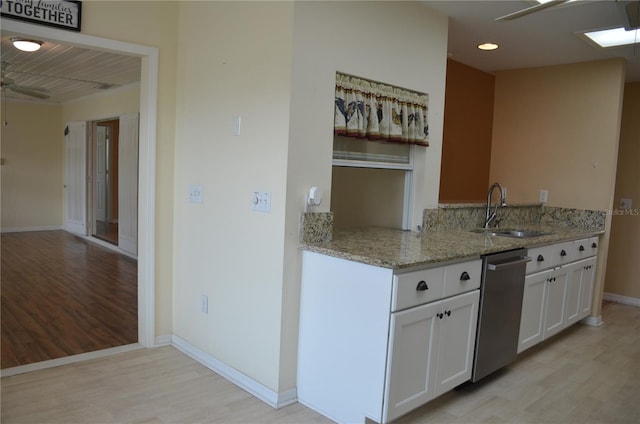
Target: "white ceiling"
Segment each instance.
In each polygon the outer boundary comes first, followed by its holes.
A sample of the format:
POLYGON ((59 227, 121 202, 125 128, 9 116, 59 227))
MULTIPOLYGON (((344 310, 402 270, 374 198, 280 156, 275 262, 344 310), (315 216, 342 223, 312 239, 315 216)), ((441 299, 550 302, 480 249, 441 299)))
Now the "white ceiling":
POLYGON ((640 44, 610 49, 596 48, 575 33, 587 31, 628 25, 625 4, 639 0, 602 0, 598 1, 580 0, 559 5, 510 21, 495 21, 495 18, 538 4, 534 0, 474 1, 436 1, 426 0, 425 5, 449 16, 449 42, 448 51, 452 59, 487 72, 503 70, 572 63, 620 57, 626 59, 626 81, 640 81, 640 44), (499 49, 491 52, 484 52, 477 49, 477 44, 488 41, 499 43, 499 49))
MULTIPOLYGON (((495 22, 495 18, 538 4, 534 0, 471 1, 455 0, 443 1, 421 0, 425 5, 449 16, 449 42, 448 51, 452 59, 487 72, 502 70, 562 64, 621 57, 627 61, 626 81, 640 81, 640 45, 609 49, 596 48, 577 35, 581 31, 627 25, 625 4, 635 0, 579 0, 556 6, 510 21, 495 22), (475 45, 487 41, 497 42, 501 48, 491 52, 481 52, 475 45)), ((6 64, 5 76, 18 85, 45 89, 50 97, 46 102, 60 103, 101 92, 97 85, 125 86, 140 82, 141 61, 139 57, 135 57, 46 42, 37 53, 21 53, 10 44, 11 34, 2 30, 1 61, 6 64)), ((2 88, 5 98, 37 100, 31 97, 2 88)))

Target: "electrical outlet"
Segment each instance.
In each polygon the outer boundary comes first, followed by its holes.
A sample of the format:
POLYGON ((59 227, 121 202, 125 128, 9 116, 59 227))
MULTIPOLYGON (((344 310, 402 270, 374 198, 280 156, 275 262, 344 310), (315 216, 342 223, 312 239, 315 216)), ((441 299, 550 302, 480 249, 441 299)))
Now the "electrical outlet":
POLYGON ((542 203, 546 203, 548 199, 548 190, 540 190, 539 201, 542 203))

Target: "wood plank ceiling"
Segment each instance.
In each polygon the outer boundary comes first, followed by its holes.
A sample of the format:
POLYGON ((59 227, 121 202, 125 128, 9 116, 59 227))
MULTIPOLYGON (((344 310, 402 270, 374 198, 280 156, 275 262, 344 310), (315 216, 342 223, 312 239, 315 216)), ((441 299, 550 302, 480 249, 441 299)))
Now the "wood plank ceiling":
POLYGON ((19 99, 50 103, 63 103, 119 87, 139 83, 141 72, 141 61, 139 57, 66 45, 45 41, 37 52, 23 52, 13 47, 11 40, 14 35, 2 30, 0 51, 3 70, 3 81, 2 96, 8 99, 19 99), (16 87, 42 90, 49 98, 43 100, 12 90, 16 87))

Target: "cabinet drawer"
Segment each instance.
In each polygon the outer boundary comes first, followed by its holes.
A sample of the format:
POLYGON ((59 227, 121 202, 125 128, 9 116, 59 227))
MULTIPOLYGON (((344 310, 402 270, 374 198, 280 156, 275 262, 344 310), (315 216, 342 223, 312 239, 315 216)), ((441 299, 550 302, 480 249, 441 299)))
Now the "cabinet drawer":
POLYGON ((530 274, 554 267, 552 259, 553 245, 548 245, 550 246, 545 246, 528 249, 528 254, 532 259, 532 261, 528 262, 526 266, 526 274, 530 274))
POLYGON ((579 240, 575 240, 573 243, 573 249, 575 256, 576 260, 585 258, 592 255, 590 255, 591 248, 588 248, 588 239, 581 239, 579 240))
POLYGON ((394 275, 393 280, 392 305, 392 311, 402 310, 403 309, 441 299, 443 295, 444 273, 444 267, 437 267, 418 271, 410 272, 404 274, 394 275))
POLYGON ((575 261, 577 256, 573 246, 573 242, 563 242, 565 243, 560 243, 549 246, 551 249, 551 258, 553 266, 557 266, 565 264, 571 262, 575 261))
POLYGON ((598 241, 596 236, 595 238, 583 239, 574 241, 574 251, 576 256, 575 259, 577 260, 582 259, 596 255, 597 253, 598 241))
POLYGON ((475 289, 479 288, 481 279, 482 269, 482 259, 476 259, 478 260, 449 265, 444 268, 444 298, 448 297, 475 289))
POLYGON ((528 254, 533 260, 527 264, 526 273, 529 274, 558 266, 577 260, 577 248, 575 249, 572 241, 528 249, 528 254))

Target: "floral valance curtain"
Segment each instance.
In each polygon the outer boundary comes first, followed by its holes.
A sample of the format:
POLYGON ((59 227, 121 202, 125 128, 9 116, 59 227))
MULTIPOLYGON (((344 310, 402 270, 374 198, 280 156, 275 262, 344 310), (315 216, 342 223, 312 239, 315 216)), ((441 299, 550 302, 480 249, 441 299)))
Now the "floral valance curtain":
POLYGON ((405 143, 428 146, 428 94, 414 92, 389 85, 379 83, 364 79, 343 74, 336 73, 334 133, 339 135, 401 143, 405 143))

